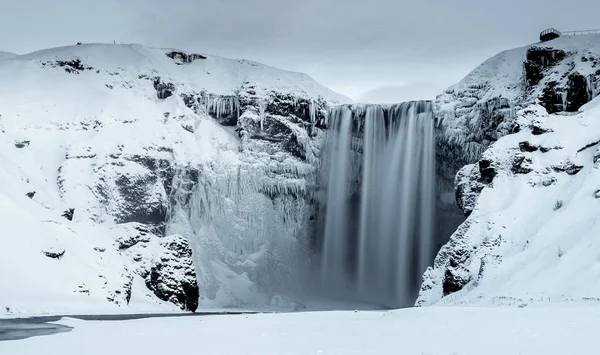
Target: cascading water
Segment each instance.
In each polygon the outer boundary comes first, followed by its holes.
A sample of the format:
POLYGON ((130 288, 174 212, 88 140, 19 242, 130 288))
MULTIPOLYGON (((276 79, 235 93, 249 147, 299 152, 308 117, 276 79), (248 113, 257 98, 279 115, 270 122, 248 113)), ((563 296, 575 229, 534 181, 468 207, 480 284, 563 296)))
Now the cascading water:
POLYGON ((414 301, 422 273, 431 262, 434 254, 433 235, 435 192, 434 124, 430 102, 411 102, 385 107, 376 105, 362 106, 343 106, 332 110, 329 119, 329 146, 323 161, 324 170, 324 191, 321 203, 325 205, 325 221, 321 245, 321 275, 324 286, 341 292, 345 298, 396 307, 411 305, 414 301))

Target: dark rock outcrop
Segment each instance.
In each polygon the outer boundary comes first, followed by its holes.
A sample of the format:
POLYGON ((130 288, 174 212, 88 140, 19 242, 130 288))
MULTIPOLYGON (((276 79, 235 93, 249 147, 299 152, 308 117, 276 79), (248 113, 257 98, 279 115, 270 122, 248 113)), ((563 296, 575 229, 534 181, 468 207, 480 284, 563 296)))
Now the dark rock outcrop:
POLYGON ((63 212, 62 217, 66 218, 67 220, 72 221, 74 216, 75 209, 73 208, 71 208, 63 212))
POLYGON ((532 160, 522 154, 515 154, 512 165, 511 170, 513 174, 527 174, 533 171, 533 169, 529 166, 532 164, 532 160))
POLYGON ((533 152, 538 151, 539 147, 534 145, 531 145, 531 143, 527 141, 523 141, 525 142, 519 142, 519 148, 521 152, 533 152))
POLYGON ((65 249, 61 248, 48 248, 50 249, 44 250, 41 252, 46 256, 50 258, 56 259, 60 259, 64 256, 66 252, 65 249))
POLYGON ((194 53, 188 54, 184 52, 178 51, 172 51, 165 54, 170 58, 174 60, 177 65, 187 64, 191 63, 196 60, 207 59, 207 57, 199 54, 194 53))
POLYGON ((562 50, 549 47, 543 47, 533 46, 527 50, 526 59, 524 64, 525 74, 525 78, 528 86, 535 86, 541 81, 544 76, 544 71, 554 66, 567 57, 567 53, 562 50))
POLYGON ((24 148, 30 145, 30 141, 28 140, 21 140, 23 141, 18 141, 14 143, 15 147, 20 149, 23 148, 24 148))
POLYGON ((157 93, 157 98, 160 99, 165 99, 172 96, 175 90, 175 86, 171 83, 168 83, 162 82, 160 77, 156 77, 153 81, 153 85, 157 93))
POLYGON ((482 181, 487 184, 491 183, 496 175, 496 171, 494 166, 493 166, 491 161, 487 159, 483 159, 478 162, 479 167, 479 170, 482 181))
POLYGON ((193 264, 191 248, 186 240, 180 236, 177 235, 164 238, 160 241, 162 253, 155 261, 151 267, 149 275, 146 279, 146 286, 155 293, 158 298, 180 306, 184 310, 188 310, 193 312, 198 308, 199 291, 196 279, 196 275, 193 264))

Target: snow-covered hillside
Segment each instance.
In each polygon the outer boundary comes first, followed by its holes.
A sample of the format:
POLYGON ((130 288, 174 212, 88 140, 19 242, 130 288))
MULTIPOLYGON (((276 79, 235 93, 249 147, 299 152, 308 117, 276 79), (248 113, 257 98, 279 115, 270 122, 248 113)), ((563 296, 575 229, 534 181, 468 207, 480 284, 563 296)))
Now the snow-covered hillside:
POLYGON ((297 234, 310 218, 295 212, 305 204, 319 150, 320 124, 327 106, 349 100, 320 85, 304 74, 289 72, 252 62, 136 45, 89 44, 47 50, 19 56, 5 55, 0 56, 0 195, 4 232, 0 238, 0 313, 122 311, 128 307, 138 310, 191 309, 213 306, 243 306, 249 304, 268 304, 274 295, 268 287, 287 277, 284 271, 293 268, 293 249, 299 248, 297 234), (274 265, 282 266, 267 275, 274 279, 256 281, 260 270, 273 270, 274 265))
POLYGON ((484 63, 461 82, 438 97, 435 104, 439 128, 438 153, 442 158, 441 173, 448 179, 459 169, 455 183, 456 203, 468 217, 438 254, 434 266, 426 272, 417 304, 424 305, 438 303, 526 304, 538 302, 600 300, 599 267, 596 216, 600 213, 598 175, 600 131, 600 35, 567 37, 504 52, 484 63))

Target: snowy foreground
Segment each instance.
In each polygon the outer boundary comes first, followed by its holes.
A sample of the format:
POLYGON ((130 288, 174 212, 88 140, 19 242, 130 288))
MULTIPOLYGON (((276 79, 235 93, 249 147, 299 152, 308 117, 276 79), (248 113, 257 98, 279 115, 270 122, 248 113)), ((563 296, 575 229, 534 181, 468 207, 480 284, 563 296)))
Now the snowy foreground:
POLYGON ((446 307, 417 308, 386 312, 381 311, 361 312, 334 312, 164 318, 111 322, 89 322, 63 318, 59 323, 74 327, 71 332, 16 341, 0 342, 0 353, 4 355, 41 353, 66 355, 75 354, 171 354, 188 352, 194 348, 198 354, 303 354, 395 354, 518 355, 541 354, 545 355, 598 354, 597 335, 600 331, 600 308, 579 306, 516 308, 472 308, 446 307))

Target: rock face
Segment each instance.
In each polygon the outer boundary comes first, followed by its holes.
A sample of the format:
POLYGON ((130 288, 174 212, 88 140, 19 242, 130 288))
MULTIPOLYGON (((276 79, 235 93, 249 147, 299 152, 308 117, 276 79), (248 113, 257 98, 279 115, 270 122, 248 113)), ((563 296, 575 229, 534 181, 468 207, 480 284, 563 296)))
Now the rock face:
POLYGON ((119 224, 112 232, 120 236, 115 240, 121 253, 129 259, 135 273, 144 279, 146 286, 160 299, 176 305, 183 310, 195 311, 198 307, 199 292, 192 255, 192 250, 187 240, 181 236, 175 235, 160 237, 150 232, 144 224, 135 223, 119 224))
MULTIPOLYGON (((152 292, 152 302, 165 306, 164 300, 181 309, 194 310, 198 307, 268 305, 280 284, 293 282, 290 276, 302 265, 297 252, 306 247, 307 206, 311 203, 327 107, 348 99, 325 88, 304 74, 288 72, 244 60, 233 60, 175 50, 158 50, 135 45, 85 45, 47 50, 1 61, 0 76, 11 79, 0 84, 0 131, 12 146, 7 155, 25 185, 18 191, 24 211, 39 205, 54 217, 72 209, 59 224, 70 227, 81 238, 92 234, 97 238, 86 246, 73 247, 67 232, 58 233, 58 244, 79 258, 61 258, 60 263, 92 258, 100 264, 101 278, 92 271, 73 287, 93 299, 107 299, 124 306, 132 299, 148 298, 146 288, 152 292), (99 279, 119 287, 104 287, 99 279)), ((57 272, 56 278, 71 277, 57 272)))
MULTIPOLYGON (((584 293, 597 290, 569 290, 553 279, 548 270, 554 262, 553 256, 540 256, 540 261, 524 262, 545 247, 564 250, 563 243, 577 248, 584 241, 578 237, 568 241, 561 233, 566 226, 574 224, 573 216, 567 212, 574 205, 585 206, 594 195, 590 177, 580 175, 594 166, 593 152, 598 142, 596 133, 582 131, 593 130, 590 119, 596 111, 600 74, 599 70, 600 36, 562 37, 542 44, 504 52, 482 64, 461 82, 440 95, 435 102, 439 130, 438 153, 440 164, 438 174, 446 179, 441 189, 449 189, 449 180, 456 172, 455 191, 457 205, 468 218, 456 231, 439 253, 432 268, 425 273, 417 305, 426 305, 438 302, 463 303, 494 303, 501 299, 519 300, 533 302, 535 292, 552 295, 573 295, 582 299, 584 293), (572 205, 563 202, 568 194, 572 205), (543 199, 539 196, 553 196, 554 200, 543 199), (534 281, 530 275, 539 271, 534 281), (516 275, 509 284, 510 274, 516 275)), ((564 273, 569 266, 558 265, 564 273)))

